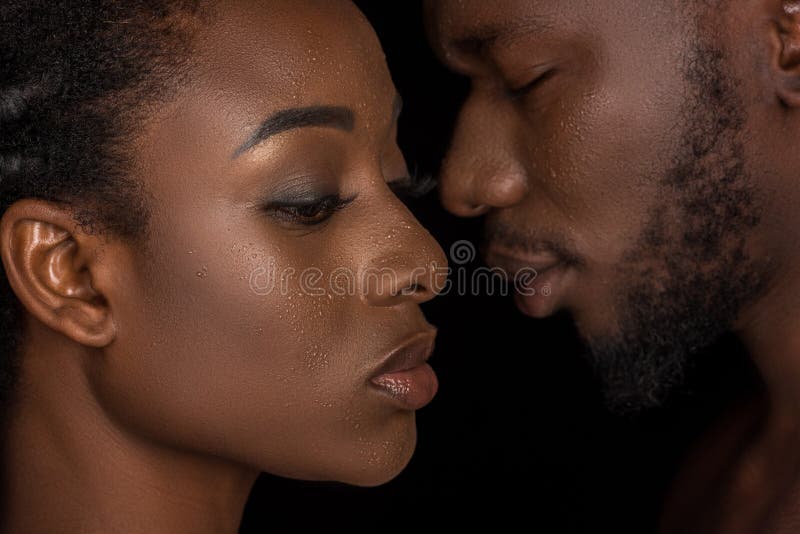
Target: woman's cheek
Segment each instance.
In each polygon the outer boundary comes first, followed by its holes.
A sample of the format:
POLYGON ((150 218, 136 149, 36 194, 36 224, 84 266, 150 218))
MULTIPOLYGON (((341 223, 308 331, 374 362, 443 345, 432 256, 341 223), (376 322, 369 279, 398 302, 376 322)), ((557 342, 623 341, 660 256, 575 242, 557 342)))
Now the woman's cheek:
POLYGON ((165 254, 157 279, 144 277, 123 316, 117 348, 97 377, 105 406, 127 430, 158 443, 213 454, 280 475, 317 479, 339 479, 368 484, 393 477, 410 458, 416 438, 413 414, 388 411, 367 389, 364 374, 386 350, 383 337, 370 330, 371 317, 359 299, 355 282, 345 283, 339 295, 330 288, 329 275, 346 260, 322 262, 327 256, 317 250, 313 262, 284 241, 279 248, 234 245, 207 250, 197 247, 165 254), (308 267, 319 268, 323 275, 309 288, 300 275, 308 267))

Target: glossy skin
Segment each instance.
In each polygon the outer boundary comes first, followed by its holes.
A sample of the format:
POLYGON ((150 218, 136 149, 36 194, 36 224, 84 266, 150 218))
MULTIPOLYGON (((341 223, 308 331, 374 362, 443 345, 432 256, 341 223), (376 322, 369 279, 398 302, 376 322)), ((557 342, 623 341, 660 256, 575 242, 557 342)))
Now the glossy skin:
POLYGON ((396 94, 378 41, 366 20, 350 2, 225 2, 196 38, 196 67, 173 101, 154 110, 135 143, 136 172, 151 194, 154 211, 147 251, 78 231, 67 210, 30 199, 10 207, 2 221, 3 255, 14 289, 28 310, 30 328, 25 347, 21 399, 8 441, 9 524, 18 528, 81 525, 81 531, 175 532, 234 531, 251 485, 260 471, 301 479, 332 480, 367 486, 381 484, 396 476, 409 461, 416 444, 415 416, 369 384, 386 355, 413 336, 430 342, 434 331, 418 307, 438 290, 426 274, 447 264, 440 247, 417 222, 389 185, 409 172, 396 143, 396 94), (353 113, 352 129, 324 125, 283 131, 233 157, 265 119, 284 109, 318 105, 348 107, 353 113), (361 283, 345 296, 330 292, 324 282, 335 268, 358 274, 374 268, 392 268, 397 286, 361 283), (337 194, 351 201, 334 212, 314 214, 315 224, 300 224, 293 209, 274 208, 277 201, 337 194), (274 262, 277 274, 291 267, 297 274, 267 295, 253 290, 250 276, 274 262), (303 292, 298 273, 311 266, 321 270, 323 293, 312 295, 303 292))
POLYGON ((681 36, 658 30, 664 25, 679 25, 680 17, 666 9, 637 9, 625 2, 591 2, 577 10, 565 8, 563 3, 510 1, 490 4, 446 2, 430 2, 435 45, 446 64, 471 78, 473 88, 459 116, 457 128, 442 174, 442 200, 447 209, 464 217, 485 214, 494 233, 516 232, 533 250, 551 244, 576 264, 551 298, 540 301, 534 315, 541 316, 569 307, 586 336, 612 333, 616 324, 606 305, 622 286, 618 270, 623 257, 637 240, 654 207, 663 202, 664 189, 657 181, 670 166, 679 146, 675 127, 689 87, 681 74, 681 54, 687 50, 681 36), (505 32, 481 56, 462 40, 498 28, 505 32), (523 15, 535 16, 545 28, 514 29, 523 15), (607 10, 629 10, 637 24, 615 17, 600 17, 607 10), (544 74, 548 75, 528 90, 515 95, 510 91, 527 85, 544 74))
MULTIPOLYGON (((486 215, 489 262, 511 270, 532 265, 542 274, 535 298, 517 299, 520 310, 537 318, 568 309, 589 347, 650 347, 685 330, 701 342, 723 327, 737 331, 748 345, 768 387, 768 424, 758 428, 759 437, 736 450, 746 432, 704 444, 711 455, 732 453, 718 470, 739 481, 737 493, 721 478, 706 478, 691 507, 678 497, 665 512, 665 532, 760 532, 763 527, 790 529, 800 501, 784 489, 795 487, 799 477, 781 470, 784 461, 796 461, 800 434, 798 336, 800 290, 797 273, 800 237, 797 133, 800 127, 800 5, 797 1, 679 2, 524 0, 431 0, 426 4, 431 43, 445 65, 471 78, 472 89, 462 109, 442 172, 441 198, 447 210, 464 217, 486 215), (683 324, 708 318, 714 324, 681 329, 683 324), (772 504, 782 511, 770 516, 772 504)), ((688 471, 675 488, 676 496, 699 482, 688 471)), ((627 362, 632 368, 658 376, 650 362, 627 362)), ((613 367, 597 349, 600 366, 613 367)))

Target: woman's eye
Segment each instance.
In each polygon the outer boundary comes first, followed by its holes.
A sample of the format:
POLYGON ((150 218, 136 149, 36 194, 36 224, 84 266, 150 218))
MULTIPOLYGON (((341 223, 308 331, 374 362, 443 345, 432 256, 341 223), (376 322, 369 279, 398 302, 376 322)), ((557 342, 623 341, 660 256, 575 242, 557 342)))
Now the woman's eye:
POLYGON ((266 207, 267 211, 275 217, 279 219, 287 222, 309 226, 319 224, 327 220, 338 211, 352 202, 355 197, 345 199, 338 195, 330 195, 309 201, 291 202, 277 202, 269 203, 266 207))

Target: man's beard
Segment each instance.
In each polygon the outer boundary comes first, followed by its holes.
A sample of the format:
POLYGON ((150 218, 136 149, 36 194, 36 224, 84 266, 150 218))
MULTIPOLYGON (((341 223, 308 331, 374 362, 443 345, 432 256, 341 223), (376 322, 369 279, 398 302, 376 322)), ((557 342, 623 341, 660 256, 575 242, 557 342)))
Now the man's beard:
POLYGON ((760 295, 766 282, 765 269, 746 255, 745 246, 748 234, 758 224, 760 210, 756 202, 752 179, 747 172, 741 135, 745 120, 744 106, 737 96, 733 81, 726 76, 724 53, 713 47, 698 44, 687 61, 686 76, 690 88, 683 119, 685 126, 680 149, 662 180, 665 201, 652 210, 639 240, 624 256, 618 267, 617 328, 614 335, 586 339, 587 350, 602 385, 607 407, 615 413, 631 415, 661 404, 676 386, 683 384, 686 369, 692 355, 711 344, 731 327, 744 306, 760 295))

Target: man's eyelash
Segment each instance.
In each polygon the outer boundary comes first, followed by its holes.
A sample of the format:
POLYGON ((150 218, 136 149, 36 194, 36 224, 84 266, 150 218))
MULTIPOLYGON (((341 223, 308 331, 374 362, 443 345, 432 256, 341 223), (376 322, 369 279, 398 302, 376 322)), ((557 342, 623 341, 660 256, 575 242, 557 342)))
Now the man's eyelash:
POLYGON ((520 99, 538 87, 557 73, 557 69, 554 68, 549 70, 520 87, 508 89, 509 96, 514 100, 520 99))

